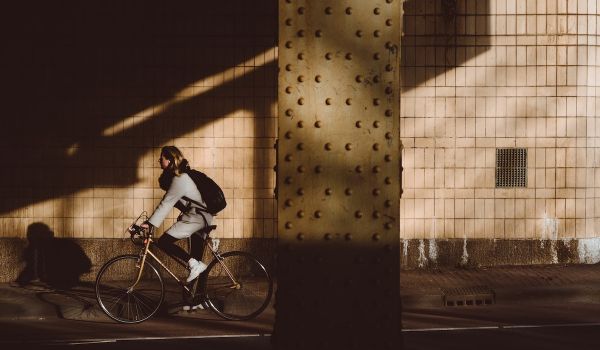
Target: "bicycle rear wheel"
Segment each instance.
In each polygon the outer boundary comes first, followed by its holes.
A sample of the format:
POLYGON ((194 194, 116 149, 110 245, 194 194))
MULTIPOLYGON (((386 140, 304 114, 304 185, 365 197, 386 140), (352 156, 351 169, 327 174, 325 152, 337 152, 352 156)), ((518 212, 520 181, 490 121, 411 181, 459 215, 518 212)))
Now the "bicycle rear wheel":
POLYGON ((247 320, 258 316, 268 305, 272 296, 273 288, 273 282, 265 267, 253 256, 245 252, 234 251, 221 254, 219 259, 214 259, 209 265, 202 278, 204 296, 209 307, 218 315, 228 320, 247 320))
POLYGON ((98 273, 95 285, 97 301, 104 312, 112 319, 122 323, 138 323, 146 320, 154 315, 158 310, 164 298, 164 287, 161 275, 153 265, 146 261, 139 282, 130 290, 131 286, 135 283, 139 273, 141 260, 138 255, 124 255, 113 258, 103 265, 98 273))

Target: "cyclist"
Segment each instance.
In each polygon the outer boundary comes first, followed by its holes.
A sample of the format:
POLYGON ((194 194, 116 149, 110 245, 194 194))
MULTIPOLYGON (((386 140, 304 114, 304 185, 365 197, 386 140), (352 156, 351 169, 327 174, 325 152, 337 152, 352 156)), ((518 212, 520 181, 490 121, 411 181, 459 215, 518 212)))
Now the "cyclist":
POLYGON ((141 227, 147 229, 159 227, 173 207, 179 209, 181 213, 174 224, 158 238, 157 245, 170 256, 188 263, 190 272, 187 281, 189 283, 199 276, 208 266, 201 261, 202 255, 202 237, 193 233, 212 224, 213 216, 200 208, 194 202, 206 205, 195 183, 185 171, 189 168, 189 164, 179 149, 174 146, 166 146, 161 149, 159 161, 160 166, 163 171, 158 180, 160 187, 167 192, 150 217, 141 227), (177 240, 191 237, 192 241, 192 255, 188 254, 185 250, 175 244, 177 240))

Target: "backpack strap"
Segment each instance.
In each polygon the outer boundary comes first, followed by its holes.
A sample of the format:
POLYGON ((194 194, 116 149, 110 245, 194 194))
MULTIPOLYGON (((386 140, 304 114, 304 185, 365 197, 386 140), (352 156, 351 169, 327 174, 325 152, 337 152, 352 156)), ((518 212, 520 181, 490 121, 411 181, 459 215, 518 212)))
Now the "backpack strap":
POLYGON ((197 213, 201 215, 205 223, 205 228, 209 226, 208 222, 203 212, 208 213, 206 206, 204 206, 200 203, 185 196, 183 196, 182 199, 186 200, 190 203, 194 203, 200 207, 192 207, 188 204, 187 209, 188 207, 188 212, 193 209, 196 210, 197 213))
MULTIPOLYGON (((198 209, 204 212, 208 213, 207 206, 202 204, 201 203, 190 198, 186 196, 184 196, 181 198, 191 203, 195 204, 199 207, 195 208, 198 209)), ((188 205, 188 209, 191 209, 191 206, 188 205)))

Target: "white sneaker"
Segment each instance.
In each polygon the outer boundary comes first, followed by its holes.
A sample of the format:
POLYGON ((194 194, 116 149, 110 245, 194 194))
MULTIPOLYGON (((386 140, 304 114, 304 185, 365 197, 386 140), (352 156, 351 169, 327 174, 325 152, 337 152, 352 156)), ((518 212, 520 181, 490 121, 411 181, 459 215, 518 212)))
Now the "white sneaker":
POLYGON ((189 262, 190 272, 190 273, 186 281, 189 283, 190 282, 197 278, 200 274, 206 270, 207 266, 206 264, 193 258, 191 258, 189 262))
POLYGON ((197 305, 184 305, 182 309, 185 311, 203 310, 205 309, 205 306, 201 303, 197 305))
POLYGON ((220 243, 220 239, 216 238, 212 238, 212 250, 216 252, 218 251, 220 243))

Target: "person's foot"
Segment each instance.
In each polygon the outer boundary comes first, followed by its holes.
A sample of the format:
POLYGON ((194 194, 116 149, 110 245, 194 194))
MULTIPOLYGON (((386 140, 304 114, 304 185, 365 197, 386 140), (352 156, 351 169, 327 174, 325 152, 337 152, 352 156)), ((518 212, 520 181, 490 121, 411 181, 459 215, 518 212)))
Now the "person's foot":
POLYGON ((197 305, 184 305, 183 308, 184 311, 203 310, 206 308, 203 304, 204 303, 201 303, 197 305))
POLYGON ((197 278, 200 274, 206 270, 207 266, 206 264, 193 258, 192 257, 189 261, 189 263, 190 273, 186 281, 189 283, 190 282, 197 278))

